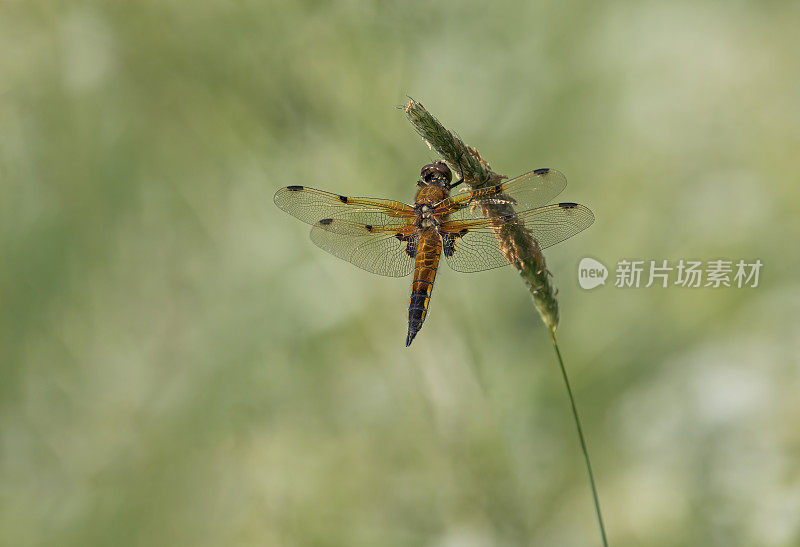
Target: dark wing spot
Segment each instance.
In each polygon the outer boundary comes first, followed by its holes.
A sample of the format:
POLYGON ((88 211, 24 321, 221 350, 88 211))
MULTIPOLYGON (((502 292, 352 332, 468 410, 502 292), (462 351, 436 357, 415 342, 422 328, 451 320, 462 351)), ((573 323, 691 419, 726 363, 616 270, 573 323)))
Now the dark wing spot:
POLYGON ((406 252, 411 258, 415 258, 417 253, 417 238, 407 238, 406 252))
POLYGON ((538 168, 540 169, 535 169, 533 172, 538 175, 542 175, 546 174, 550 172, 550 169, 548 168, 538 168))
POLYGON ((331 224, 333 221, 333 219, 331 218, 324 218, 326 219, 321 219, 319 222, 319 224, 326 226, 331 224))
POLYGON ((398 240, 403 241, 404 239, 404 235, 401 233, 396 233, 395 236, 398 240))
POLYGON ((290 191, 300 191, 304 189, 304 187, 300 185, 290 185, 292 186, 287 186, 286 189, 290 191))
POLYGON ((446 257, 449 257, 453 255, 455 248, 455 236, 451 233, 442 233, 443 252, 446 257))
POLYGON ((569 202, 562 202, 557 204, 559 207, 565 209, 571 209, 577 207, 578 205, 577 203, 569 202))
POLYGON ((464 228, 459 232, 459 236, 462 237, 468 233, 469 231, 469 229, 468 228, 464 228))
POLYGON ((365 229, 369 232, 372 232, 373 230, 373 226, 371 225, 364 225, 365 229))
POLYGON ((348 203, 348 198, 345 196, 339 195, 338 198, 342 203, 348 203))
POLYGON ((509 221, 515 217, 515 215, 513 214, 509 214, 501 217, 502 220, 505 221, 509 221))

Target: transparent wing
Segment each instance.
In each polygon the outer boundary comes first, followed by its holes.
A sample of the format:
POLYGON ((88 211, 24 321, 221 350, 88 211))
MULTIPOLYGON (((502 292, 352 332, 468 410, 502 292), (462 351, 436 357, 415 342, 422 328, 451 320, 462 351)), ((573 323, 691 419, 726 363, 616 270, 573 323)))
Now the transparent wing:
POLYGON ((387 226, 393 224, 403 223, 401 219, 413 219, 414 211, 411 206, 397 201, 367 198, 348 197, 302 186, 288 186, 278 190, 274 197, 275 204, 284 211, 304 222, 313 225, 322 219, 333 218, 376 226, 387 226))
POLYGON ((468 273, 486 270, 504 266, 510 263, 507 255, 513 257, 513 250, 505 248, 505 236, 510 235, 509 227, 522 225, 537 242, 542 249, 552 246, 582 231, 593 223, 595 217, 589 208, 575 203, 559 203, 499 218, 484 218, 476 220, 458 221, 447 221, 440 226, 443 242, 443 253, 450 267, 456 271, 468 273))
POLYGON ((440 215, 450 215, 449 219, 463 219, 474 218, 482 216, 480 208, 475 206, 482 203, 512 206, 518 212, 536 208, 547 204, 563 191, 567 184, 566 177, 557 170, 544 168, 532 171, 498 185, 479 189, 461 192, 442 201, 436 207, 436 213, 440 215))
POLYGON ((409 274, 413 271, 417 240, 413 225, 395 225, 381 226, 367 225, 334 218, 325 218, 314 224, 310 234, 312 241, 320 248, 367 271, 381 275, 393 277, 401 277, 409 274))

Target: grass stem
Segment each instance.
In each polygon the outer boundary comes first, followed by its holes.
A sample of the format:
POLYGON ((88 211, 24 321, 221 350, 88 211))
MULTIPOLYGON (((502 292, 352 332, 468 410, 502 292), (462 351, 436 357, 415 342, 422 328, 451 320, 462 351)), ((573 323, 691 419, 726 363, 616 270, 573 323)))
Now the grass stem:
MULTIPOLYGON (((551 275, 546 266, 545 258, 538 243, 523 226, 511 226, 506 230, 496 232, 498 243, 511 264, 518 270, 532 296, 534 303, 550 333, 568 395, 588 475, 603 546, 608 547, 598 496, 584 435, 571 388, 555 334, 559 320, 557 292, 551 281, 551 275)), ((417 101, 411 99, 403 108, 410 122, 431 148, 437 151, 456 173, 463 176, 465 183, 474 189, 500 183, 506 176, 495 173, 474 147, 469 146, 447 129, 417 101)), ((511 206, 479 202, 482 214, 489 217, 501 217, 515 212, 511 206)))
POLYGON ((603 546, 608 547, 607 539, 597 491, 587 446, 573 394, 566 370, 554 330, 551 330, 552 341, 568 396, 581 447, 584 460, 589 479, 593 501, 603 546))

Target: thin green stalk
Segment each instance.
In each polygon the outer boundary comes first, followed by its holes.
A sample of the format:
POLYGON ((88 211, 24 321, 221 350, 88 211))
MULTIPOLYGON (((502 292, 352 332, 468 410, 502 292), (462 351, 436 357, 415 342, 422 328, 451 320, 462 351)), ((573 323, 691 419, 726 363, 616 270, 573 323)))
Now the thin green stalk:
POLYGON ((554 330, 551 330, 553 344, 567 392, 583 455, 584 460, 589 479, 596 515, 601 535, 602 543, 604 547, 608 546, 606 534, 600 507, 599 499, 586 443, 571 387, 554 330))

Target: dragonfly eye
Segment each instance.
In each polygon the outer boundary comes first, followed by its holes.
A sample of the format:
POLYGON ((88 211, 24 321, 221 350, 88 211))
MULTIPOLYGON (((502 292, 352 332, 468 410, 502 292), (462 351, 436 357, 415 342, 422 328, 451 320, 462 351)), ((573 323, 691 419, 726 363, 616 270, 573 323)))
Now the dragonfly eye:
POLYGON ((425 182, 430 183, 436 180, 443 181, 448 184, 452 179, 452 174, 446 163, 439 161, 423 166, 421 170, 421 177, 425 182))

